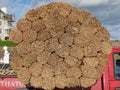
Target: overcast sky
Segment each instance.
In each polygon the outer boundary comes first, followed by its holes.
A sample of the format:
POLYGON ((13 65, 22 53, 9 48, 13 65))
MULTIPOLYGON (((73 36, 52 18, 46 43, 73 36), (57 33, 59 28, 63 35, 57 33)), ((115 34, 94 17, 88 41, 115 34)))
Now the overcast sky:
POLYGON ((16 18, 16 22, 15 23, 21 18, 23 18, 25 13, 29 10, 38 6, 49 3, 49 2, 53 2, 57 1, 55 2, 63 1, 67 2, 73 6, 74 6, 83 10, 86 10, 92 13, 92 15, 96 17, 96 18, 102 22, 103 26, 107 28, 111 35, 111 39, 114 40, 120 40, 120 0, 0 0, 0 8, 3 7, 7 7, 8 9, 8 13, 13 14, 15 14, 16 18))

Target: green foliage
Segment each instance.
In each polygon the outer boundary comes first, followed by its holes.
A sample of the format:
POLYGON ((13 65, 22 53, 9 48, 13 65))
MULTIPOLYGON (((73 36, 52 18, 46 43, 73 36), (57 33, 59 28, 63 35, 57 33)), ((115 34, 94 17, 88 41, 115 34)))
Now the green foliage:
POLYGON ((10 41, 0 41, 0 47, 6 46, 11 47, 15 47, 16 45, 16 44, 10 41))

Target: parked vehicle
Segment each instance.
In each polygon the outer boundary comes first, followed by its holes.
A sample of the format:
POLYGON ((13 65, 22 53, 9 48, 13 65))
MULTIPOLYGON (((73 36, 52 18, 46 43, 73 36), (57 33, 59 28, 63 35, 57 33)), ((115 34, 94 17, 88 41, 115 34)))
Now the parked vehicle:
POLYGON ((120 47, 115 47, 111 50, 113 51, 109 54, 109 59, 108 57, 109 60, 107 65, 105 69, 105 71, 102 77, 91 89, 92 90, 120 90, 120 47))
MULTIPOLYGON (((85 88, 87 89, 79 87, 73 88, 66 88, 63 90, 120 90, 120 47, 113 47, 112 52, 109 54, 108 63, 106 66, 105 71, 103 75, 96 83, 96 84, 89 88, 85 88)), ((17 77, 17 75, 3 75, 5 76, 0 75, 1 79, 0 77, 0 90, 43 90, 41 89, 37 89, 27 86, 26 86, 20 82, 20 81, 17 77)), ((57 88, 54 90, 59 90, 61 89, 57 89, 57 88)))

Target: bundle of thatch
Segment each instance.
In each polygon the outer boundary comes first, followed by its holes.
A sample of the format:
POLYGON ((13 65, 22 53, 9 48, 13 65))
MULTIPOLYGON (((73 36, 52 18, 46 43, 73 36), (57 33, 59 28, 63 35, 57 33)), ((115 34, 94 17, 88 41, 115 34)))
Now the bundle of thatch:
POLYGON ((66 3, 60 2, 58 3, 54 2, 47 5, 42 6, 31 10, 26 13, 25 18, 19 20, 17 24, 17 30, 12 30, 10 34, 10 40, 17 44, 17 48, 19 56, 19 57, 13 59, 11 62, 12 67, 16 70, 20 79, 24 84, 28 84, 37 88, 42 88, 47 90, 51 90, 55 88, 56 86, 57 88, 72 87, 81 86, 86 88, 91 86, 96 83, 96 82, 101 76, 104 71, 105 65, 107 62, 107 55, 111 52, 110 36, 107 30, 103 27, 99 21, 88 12, 84 11, 82 11, 74 7, 72 7, 66 3))

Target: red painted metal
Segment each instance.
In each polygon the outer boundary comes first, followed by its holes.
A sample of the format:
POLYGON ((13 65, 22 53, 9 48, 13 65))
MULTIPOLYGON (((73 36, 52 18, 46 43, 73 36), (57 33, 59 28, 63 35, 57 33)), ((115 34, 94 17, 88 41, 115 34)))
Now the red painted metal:
POLYGON ((113 57, 113 53, 120 53, 120 47, 113 47, 112 51, 109 55, 108 60, 108 64, 106 66, 105 71, 102 77, 101 82, 102 83, 97 83, 93 86, 91 90, 115 90, 116 88, 120 88, 120 80, 116 80, 114 77, 114 64, 113 57))
POLYGON ((102 90, 102 83, 101 79, 102 81, 101 77, 96 83, 96 84, 91 87, 91 90, 102 90))
POLYGON ((109 69, 108 67, 109 71, 109 82, 110 90, 115 90, 116 88, 120 88, 120 80, 115 79, 114 70, 114 63, 113 54, 116 53, 120 53, 120 48, 117 47, 112 49, 112 54, 111 52, 110 57, 109 61, 110 59, 109 64, 109 69))
POLYGON ((25 85, 21 83, 19 79, 16 77, 11 77, 13 76, 9 77, 11 76, 7 77, 0 78, 0 90, 14 90, 18 88, 25 88, 25 85))
POLYGON ((109 70, 109 80, 115 80, 114 77, 114 67, 113 62, 114 64, 113 59, 113 53, 120 52, 120 48, 113 48, 112 51, 111 55, 110 53, 109 62, 109 68, 108 66, 109 70))
MULTIPOLYGON (((110 90, 115 90, 117 88, 120 88, 120 80, 118 81, 112 81, 108 82, 110 83, 110 90)), ((119 90, 120 90, 120 89, 119 89, 119 90)))
MULTIPOLYGON (((107 63, 105 70, 105 71, 102 78, 102 89, 100 90, 109 90, 109 77, 108 79, 109 73, 108 65, 107 63)), ((108 63, 110 61, 109 59, 108 63)))

